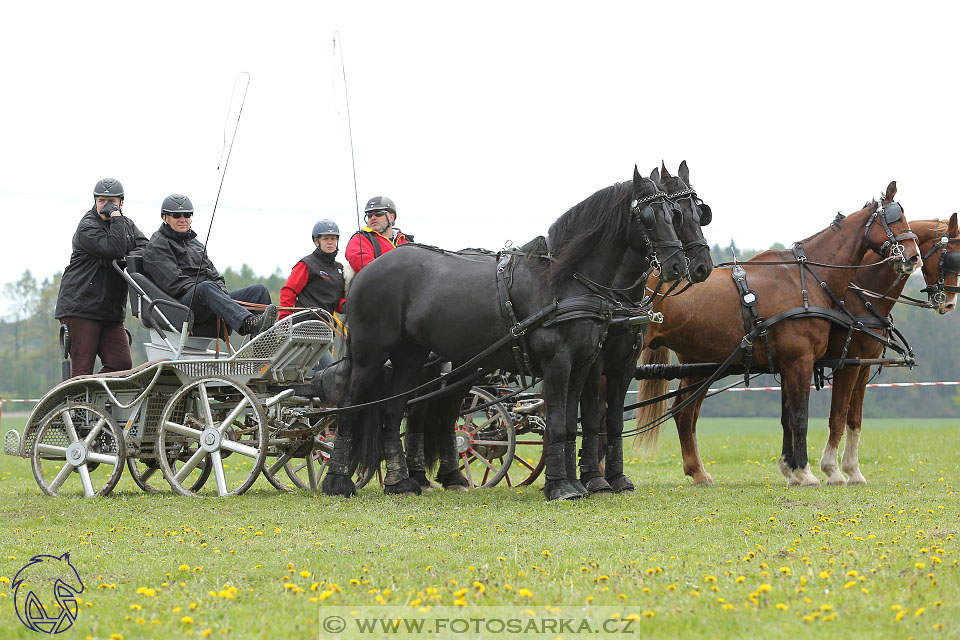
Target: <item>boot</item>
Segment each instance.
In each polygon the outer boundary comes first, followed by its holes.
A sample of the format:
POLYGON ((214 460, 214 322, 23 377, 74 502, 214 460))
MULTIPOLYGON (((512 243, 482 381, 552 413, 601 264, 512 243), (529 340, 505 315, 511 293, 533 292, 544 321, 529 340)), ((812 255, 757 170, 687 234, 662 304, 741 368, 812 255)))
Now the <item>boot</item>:
POLYGON ((264 312, 257 314, 251 314, 246 317, 238 331, 239 335, 255 336, 269 328, 276 322, 278 315, 278 311, 276 305, 270 304, 265 308, 264 312))

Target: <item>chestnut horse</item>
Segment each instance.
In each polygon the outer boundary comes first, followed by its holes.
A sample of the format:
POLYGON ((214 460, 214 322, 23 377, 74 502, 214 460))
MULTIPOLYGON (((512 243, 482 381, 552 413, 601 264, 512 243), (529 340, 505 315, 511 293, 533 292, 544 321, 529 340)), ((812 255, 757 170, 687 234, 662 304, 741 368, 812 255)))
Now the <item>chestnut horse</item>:
MULTIPOLYGON (((870 376, 870 366, 847 367, 834 371, 829 424, 830 432, 821 457, 820 466, 829 485, 862 484, 867 482, 859 468, 858 449, 861 434, 863 401, 867 383, 870 376), (846 429, 847 437, 840 468, 837 463, 839 446, 846 429)), ((948 221, 940 219, 916 221, 912 223, 923 260, 922 272, 929 291, 929 302, 940 315, 956 309, 958 271, 960 266, 960 237, 956 212, 948 221), (957 257, 949 257, 956 252, 957 257)), ((854 290, 848 290, 843 302, 851 313, 876 327, 879 319, 888 317, 907 280, 897 277, 882 265, 876 265, 859 271, 853 283, 870 291, 886 295, 870 301, 876 316, 865 305, 865 299, 854 290)), ((879 342, 861 333, 855 333, 846 352, 850 358, 879 358, 884 348, 879 342)), ((836 358, 841 354, 848 332, 838 327, 832 327, 827 357, 836 358)), ((871 251, 864 259, 863 264, 875 263, 879 258, 871 251)), ((886 331, 878 327, 869 329, 876 332, 886 331)))
MULTIPOLYGON (((845 218, 839 216, 830 226, 800 243, 805 259, 801 261, 795 250, 767 251, 742 264, 760 318, 771 318, 788 310, 805 307, 835 309, 834 296, 843 297, 856 271, 852 269, 833 268, 823 265, 857 266, 871 248, 887 258, 898 273, 910 274, 921 262, 919 250, 900 206, 893 202, 897 183, 889 183, 881 205, 875 201, 845 218), (899 239, 909 239, 901 245, 899 239)), ((831 321, 814 315, 798 315, 769 325, 766 337, 773 363, 761 338, 754 339, 753 363, 760 367, 773 366, 782 376, 782 453, 778 466, 790 485, 819 486, 820 482, 810 470, 807 455, 808 399, 815 361, 823 357, 828 347, 831 321)), ((680 363, 722 362, 747 345, 740 295, 729 270, 716 268, 706 281, 698 285, 698 295, 666 298, 661 307, 666 322, 648 327, 645 344, 650 349, 666 347, 676 352, 680 363)), ((676 401, 673 415, 681 440, 684 472, 700 484, 713 481, 703 469, 696 445, 696 423, 703 395, 690 402, 676 401)), ((641 425, 665 411, 665 401, 639 411, 641 425)), ((661 427, 640 434, 639 443, 651 448, 661 427)), ((664 353, 646 352, 643 362, 664 362, 664 353)), ((652 397, 654 385, 641 384, 638 398, 652 397)), ((681 387, 702 382, 703 378, 684 378, 681 387)), ((742 352, 734 362, 743 361, 742 352)))

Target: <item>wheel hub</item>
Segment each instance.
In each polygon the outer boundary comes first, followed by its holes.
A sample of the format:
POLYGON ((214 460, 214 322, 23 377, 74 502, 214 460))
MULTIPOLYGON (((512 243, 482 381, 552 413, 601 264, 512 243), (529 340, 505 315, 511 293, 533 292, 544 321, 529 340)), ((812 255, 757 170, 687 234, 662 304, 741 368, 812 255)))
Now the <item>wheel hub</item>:
POLYGON ((87 456, 87 450, 85 446, 82 442, 74 442, 67 447, 66 452, 66 459, 68 463, 75 467, 80 466, 86 462, 87 456))
POLYGON ((455 441, 458 453, 464 453, 471 448, 471 436, 466 430, 460 429, 455 430, 455 441))
POLYGON ((202 433, 200 439, 200 446, 204 451, 211 452, 219 450, 222 436, 218 430, 214 428, 206 428, 202 433))

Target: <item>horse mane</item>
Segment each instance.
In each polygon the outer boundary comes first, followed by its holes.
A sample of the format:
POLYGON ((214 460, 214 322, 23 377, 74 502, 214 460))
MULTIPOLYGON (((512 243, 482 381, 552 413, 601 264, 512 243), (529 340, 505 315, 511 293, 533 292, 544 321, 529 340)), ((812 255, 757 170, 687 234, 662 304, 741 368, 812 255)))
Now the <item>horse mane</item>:
POLYGON ((555 258, 544 274, 544 279, 547 283, 561 281, 572 274, 581 260, 596 249, 625 235, 629 217, 624 210, 632 200, 632 182, 627 181, 615 184, 598 191, 580 203, 572 207, 552 224, 548 231, 549 245, 555 258))

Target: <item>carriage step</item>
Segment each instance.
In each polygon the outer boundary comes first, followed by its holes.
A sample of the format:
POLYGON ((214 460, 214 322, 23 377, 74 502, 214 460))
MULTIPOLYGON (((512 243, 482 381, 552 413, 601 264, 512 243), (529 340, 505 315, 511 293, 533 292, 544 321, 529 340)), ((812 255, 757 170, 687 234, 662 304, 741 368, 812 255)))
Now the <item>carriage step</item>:
POLYGON ((19 453, 21 438, 20 433, 15 430, 8 430, 4 436, 4 453, 7 455, 17 456, 19 453))

